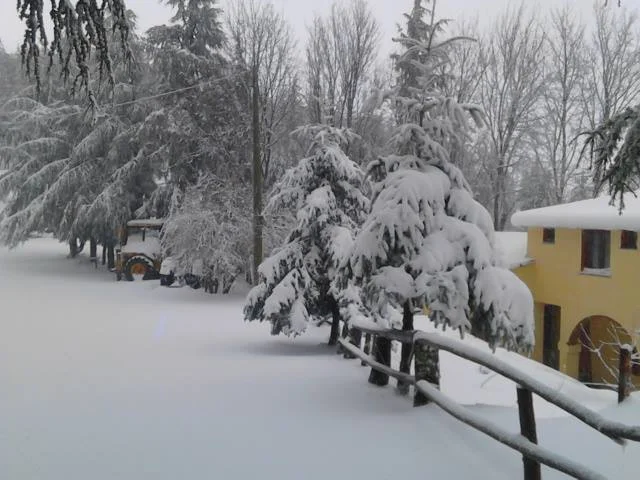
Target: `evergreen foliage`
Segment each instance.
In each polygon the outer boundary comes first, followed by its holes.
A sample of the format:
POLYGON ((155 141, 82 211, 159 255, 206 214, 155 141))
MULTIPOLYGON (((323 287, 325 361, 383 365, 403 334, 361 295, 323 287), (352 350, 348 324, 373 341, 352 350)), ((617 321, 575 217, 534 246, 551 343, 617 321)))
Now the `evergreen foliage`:
POLYGON ((640 186, 640 105, 626 109, 622 112, 612 117, 587 134, 585 148, 589 150, 591 157, 594 178, 599 180, 596 190, 606 184, 613 203, 618 201, 620 210, 624 209, 624 193, 631 193, 635 195, 640 186))
POLYGON ((259 282, 248 295, 245 310, 245 320, 270 321, 272 334, 298 335, 304 332, 312 318, 321 319, 333 313, 334 326, 339 322, 337 273, 368 208, 369 202, 363 191, 363 173, 357 165, 347 157, 342 148, 348 144, 350 133, 328 126, 310 126, 302 129, 302 133, 313 137, 308 157, 301 160, 297 166, 288 170, 275 187, 266 210, 294 209, 297 213, 295 225, 283 245, 261 264, 259 270, 259 282))
MULTIPOLYGON (((397 64, 399 68, 410 67, 399 79, 410 82, 380 96, 381 100, 390 100, 402 122, 396 129, 390 143, 391 154, 371 163, 368 171, 375 181, 371 211, 355 241, 351 252, 350 267, 356 283, 362 286, 364 310, 376 322, 386 326, 393 325, 394 311, 410 312, 416 307, 426 305, 435 324, 471 332, 485 339, 492 347, 529 348, 533 343, 533 301, 527 288, 512 272, 497 265, 493 247, 494 230, 490 215, 474 198, 460 170, 449 161, 449 147, 466 131, 469 118, 481 122, 481 113, 473 105, 461 105, 439 92, 434 65, 447 58, 444 50, 451 40, 436 42, 433 35, 427 42, 414 38, 397 64)), ((355 309, 352 314, 356 318, 362 314, 362 309, 355 309)))
MULTIPOLYGON (((0 120, 4 127, 1 133, 3 148, 10 161, 9 170, 0 183, 0 194, 7 202, 0 225, 0 239, 5 243, 14 246, 26 240, 34 231, 49 231, 62 241, 95 238, 106 244, 114 244, 116 228, 131 217, 131 208, 153 186, 141 176, 140 168, 145 166, 133 138, 137 124, 145 113, 137 104, 121 107, 84 109, 78 100, 63 90, 48 86, 38 94, 27 90, 24 95, 12 98, 0 108, 0 120)), ((111 67, 114 89, 109 91, 99 88, 97 79, 90 85, 96 102, 110 98, 117 102, 129 101, 134 90, 132 82, 137 81, 142 72, 128 68, 124 58, 114 55, 111 67)), ((87 65, 90 71, 98 71, 101 67, 98 60, 87 65)), ((138 50, 138 43, 131 43, 138 50)))
MULTIPOLYGON (((214 0, 170 3, 178 9, 172 25, 151 28, 147 44, 131 33, 128 43, 140 60, 136 69, 130 69, 124 56, 113 55, 112 71, 115 88, 110 91, 100 88, 97 80, 91 85, 98 101, 111 99, 114 104, 86 112, 77 101, 64 92, 43 90, 39 101, 24 97, 13 98, 0 109, 1 132, 6 173, 0 181, 0 195, 7 203, 0 226, 0 240, 15 246, 37 231, 49 231, 63 241, 95 239, 104 244, 114 244, 116 229, 134 216, 166 217, 172 212, 184 212, 181 204, 187 193, 205 175, 235 180, 236 185, 246 179, 240 154, 243 148, 242 112, 239 107, 232 74, 218 51, 224 40, 214 0)), ((90 70, 98 71, 101 67, 98 60, 90 64, 90 70)))
POLYGON ((32 74, 36 81, 36 89, 39 94, 42 83, 40 59, 42 53, 49 56, 49 72, 57 57, 62 78, 66 81, 72 77, 72 91, 83 89, 87 92, 91 103, 95 105, 94 86, 91 81, 91 62, 96 61, 98 66, 99 80, 106 78, 111 86, 115 85, 112 60, 112 46, 117 36, 124 57, 128 63, 132 58, 129 43, 130 25, 124 0, 103 0, 100 5, 95 1, 88 2, 80 0, 74 4, 69 0, 52 0, 49 14, 53 24, 53 34, 50 44, 45 21, 45 0, 17 0, 18 17, 25 22, 26 27, 21 49, 22 60, 28 74, 32 74))

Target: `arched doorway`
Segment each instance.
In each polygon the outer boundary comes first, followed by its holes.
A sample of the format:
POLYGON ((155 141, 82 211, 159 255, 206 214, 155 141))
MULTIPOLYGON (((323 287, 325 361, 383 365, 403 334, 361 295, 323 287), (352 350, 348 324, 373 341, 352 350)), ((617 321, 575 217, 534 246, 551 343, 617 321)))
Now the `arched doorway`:
POLYGON ((602 316, 592 316, 584 319, 575 327, 568 341, 569 346, 579 346, 579 352, 577 357, 578 369, 578 380, 596 386, 617 384, 619 353, 620 345, 633 343, 631 336, 624 327, 610 317, 602 316))

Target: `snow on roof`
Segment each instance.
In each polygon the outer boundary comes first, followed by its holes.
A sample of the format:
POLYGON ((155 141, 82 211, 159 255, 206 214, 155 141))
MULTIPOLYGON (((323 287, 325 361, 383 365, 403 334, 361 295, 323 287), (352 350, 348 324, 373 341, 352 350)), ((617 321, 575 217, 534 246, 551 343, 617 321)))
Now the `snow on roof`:
POLYGON ((127 226, 134 227, 155 227, 159 226, 159 227, 163 226, 165 219, 150 218, 152 219, 141 219, 131 220, 127 222, 127 226))
POLYGON ((127 244, 122 247, 122 252, 127 253, 135 253, 144 254, 150 257, 159 256, 161 252, 161 248, 160 239, 153 237, 147 237, 143 242, 141 236, 130 236, 127 242, 127 244))
POLYGON ((511 269, 528 264, 532 261, 527 255, 527 232, 495 232, 495 248, 499 258, 507 268, 511 269))
POLYGON ((607 195, 596 198, 518 212, 511 217, 511 224, 520 227, 540 227, 614 230, 625 230, 640 231, 640 198, 632 194, 625 194, 624 199, 625 207, 620 215, 618 205, 610 205, 611 197, 607 195))

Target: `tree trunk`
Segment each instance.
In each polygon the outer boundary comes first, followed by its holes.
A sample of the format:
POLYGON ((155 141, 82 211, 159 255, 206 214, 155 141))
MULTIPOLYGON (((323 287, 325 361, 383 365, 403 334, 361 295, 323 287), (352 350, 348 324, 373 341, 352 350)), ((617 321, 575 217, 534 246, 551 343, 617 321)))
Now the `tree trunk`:
POLYGON ((338 304, 335 299, 331 296, 328 301, 330 302, 330 307, 332 315, 332 321, 329 340, 328 343, 331 346, 336 345, 338 340, 340 329, 339 330, 340 322, 340 315, 339 308, 338 304))
MULTIPOLYGON (((405 344, 403 343, 401 347, 401 355, 399 371, 408 374, 410 373, 410 364, 413 348, 413 344, 405 344)), ((413 316, 412 305, 410 301, 406 301, 403 306, 403 318, 402 331, 411 331, 414 329, 413 322, 413 316)), ((408 394, 410 385, 402 380, 397 380, 397 388, 398 392, 404 395, 408 394)))
POLYGON ((106 244, 105 246, 103 243, 102 252, 102 262, 101 262, 103 266, 106 264, 107 250, 106 244))
MULTIPOLYGON (((391 354, 391 340, 376 335, 373 348, 373 355, 375 360, 383 365, 390 366, 391 354)), ((386 386, 389 382, 389 376, 372 368, 368 381, 369 383, 380 386, 386 386)))
MULTIPOLYGON (((364 353, 368 355, 371 351, 371 334, 367 333, 365 336, 364 349, 364 353)), ((366 366, 366 362, 362 361, 361 362, 361 366, 366 366)))
POLYGON ((107 247, 107 266, 109 270, 114 269, 115 267, 115 257, 114 246, 110 244, 107 247))
POLYGON ((74 238, 73 239, 69 241, 69 256, 70 258, 74 258, 79 254, 78 249, 77 240, 78 239, 74 238))
MULTIPOLYGON (((343 322, 343 324, 341 332, 341 336, 344 340, 348 337, 349 329, 348 331, 348 326, 346 322, 343 322)), ((339 345, 337 349, 337 354, 342 354, 344 353, 344 349, 339 345)))
MULTIPOLYGON (((439 368, 439 360, 438 349, 423 341, 414 342, 414 362, 415 378, 416 382, 420 380, 425 380, 430 383, 439 386, 440 375, 439 368)), ((430 402, 420 391, 416 389, 414 399, 414 407, 425 405, 430 402)))
POLYGON ((262 261, 263 253, 262 200, 263 180, 261 159, 260 136, 259 88, 258 79, 258 67, 254 65, 252 71, 252 131, 253 161, 252 166, 253 182, 253 285, 257 284, 258 280, 258 268, 262 261))
POLYGON ((97 243, 95 239, 91 237, 90 242, 90 259, 97 263, 97 243))

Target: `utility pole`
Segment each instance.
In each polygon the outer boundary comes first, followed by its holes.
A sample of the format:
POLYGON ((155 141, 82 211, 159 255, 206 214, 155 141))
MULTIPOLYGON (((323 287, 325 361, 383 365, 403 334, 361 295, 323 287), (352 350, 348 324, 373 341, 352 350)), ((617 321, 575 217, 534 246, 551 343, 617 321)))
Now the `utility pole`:
POLYGON ((263 179, 260 140, 260 105, 259 94, 258 65, 254 64, 252 70, 252 132, 253 154, 252 182, 253 184, 253 273, 253 285, 257 284, 258 280, 258 268, 262 261, 263 255, 263 219, 262 215, 263 203, 262 195, 263 193, 263 179))

